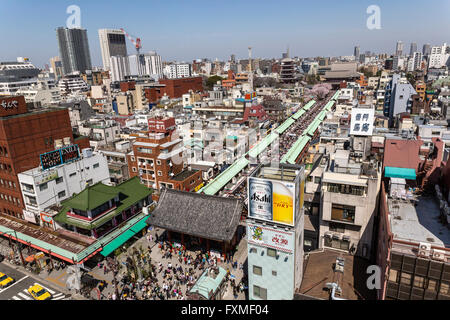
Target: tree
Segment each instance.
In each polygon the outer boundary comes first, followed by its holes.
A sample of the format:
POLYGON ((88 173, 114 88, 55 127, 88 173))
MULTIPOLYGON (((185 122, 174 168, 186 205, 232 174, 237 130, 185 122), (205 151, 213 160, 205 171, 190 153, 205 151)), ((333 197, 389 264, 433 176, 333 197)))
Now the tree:
POLYGON ((219 81, 221 81, 225 79, 219 76, 215 75, 210 77, 206 80, 206 87, 210 90, 212 90, 214 85, 219 81))

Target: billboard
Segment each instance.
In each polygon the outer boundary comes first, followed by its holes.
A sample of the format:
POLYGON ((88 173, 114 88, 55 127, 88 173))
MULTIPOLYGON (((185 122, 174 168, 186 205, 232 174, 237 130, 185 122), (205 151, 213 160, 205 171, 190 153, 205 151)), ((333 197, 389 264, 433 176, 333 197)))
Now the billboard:
POLYGON ((55 170, 44 171, 41 175, 35 177, 35 182, 37 185, 45 183, 58 178, 58 172, 55 170))
POLYGON ((351 115, 350 134, 352 135, 367 136, 371 136, 373 132, 374 124, 374 112, 375 112, 374 108, 353 108, 351 115))
POLYGON ((247 229, 247 240, 249 244, 253 244, 270 248, 280 251, 288 253, 293 253, 295 248, 295 231, 290 231, 280 230, 263 226, 251 224, 248 224, 247 229))
POLYGON ((49 152, 40 155, 40 158, 42 169, 46 170, 59 165, 72 161, 79 159, 79 150, 78 145, 71 145, 66 147, 49 152))
POLYGON ((298 201, 298 197, 296 194, 296 187, 295 182, 289 182, 249 177, 248 180, 248 199, 249 217, 281 223, 293 226, 295 223, 296 205, 298 201))

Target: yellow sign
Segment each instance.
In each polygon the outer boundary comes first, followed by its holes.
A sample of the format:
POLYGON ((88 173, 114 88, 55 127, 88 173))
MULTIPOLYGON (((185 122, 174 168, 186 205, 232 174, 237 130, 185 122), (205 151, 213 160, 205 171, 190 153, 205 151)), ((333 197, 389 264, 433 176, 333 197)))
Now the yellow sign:
POLYGON ((201 184, 197 186, 194 190, 194 192, 196 192, 201 189, 204 185, 204 183, 201 183, 201 184))

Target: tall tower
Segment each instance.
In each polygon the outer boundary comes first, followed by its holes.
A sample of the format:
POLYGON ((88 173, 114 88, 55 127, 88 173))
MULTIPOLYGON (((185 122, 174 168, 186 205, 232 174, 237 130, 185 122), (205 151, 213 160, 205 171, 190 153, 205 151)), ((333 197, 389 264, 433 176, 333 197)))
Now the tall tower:
POLYGON ((64 74, 69 74, 78 71, 83 73, 87 70, 91 70, 92 68, 90 54, 86 29, 78 28, 70 28, 59 27, 56 30, 59 49, 60 55, 59 54, 61 60, 64 74))
POLYGON ((114 56, 127 56, 127 51, 125 35, 122 30, 114 29, 99 29, 98 31, 101 51, 104 70, 111 70, 110 62, 110 58, 114 56))
POLYGON ((410 56, 413 56, 416 51, 417 53, 417 43, 413 43, 415 42, 411 43, 410 48, 410 56))
POLYGON ((252 70, 252 47, 248 47, 249 60, 249 64, 248 69, 251 74, 252 70))
POLYGON ((396 47, 396 51, 395 55, 400 56, 402 56, 403 52, 403 43, 402 41, 398 41, 396 47))

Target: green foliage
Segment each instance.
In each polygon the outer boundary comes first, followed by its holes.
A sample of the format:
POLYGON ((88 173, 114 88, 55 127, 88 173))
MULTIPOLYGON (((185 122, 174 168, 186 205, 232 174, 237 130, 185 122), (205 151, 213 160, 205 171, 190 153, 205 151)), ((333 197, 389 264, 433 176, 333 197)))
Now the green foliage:
POLYGON ((215 84, 219 81, 221 81, 225 79, 219 76, 215 75, 210 77, 206 80, 206 87, 210 90, 212 89, 215 84))

